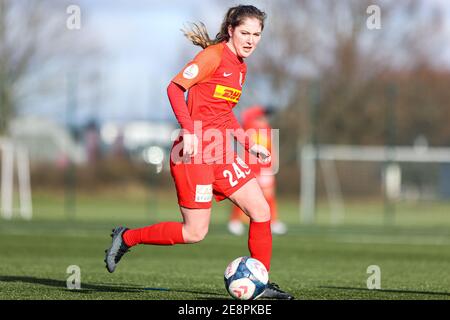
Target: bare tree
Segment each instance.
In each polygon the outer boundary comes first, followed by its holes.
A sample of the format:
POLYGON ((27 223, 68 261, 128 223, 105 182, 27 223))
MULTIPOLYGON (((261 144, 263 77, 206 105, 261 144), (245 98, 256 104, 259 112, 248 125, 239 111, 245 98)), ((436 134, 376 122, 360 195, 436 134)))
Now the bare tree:
POLYGON ((258 73, 258 77, 266 79, 270 84, 272 103, 277 103, 292 110, 286 112, 296 135, 303 133, 298 131, 308 127, 309 118, 305 104, 309 98, 304 96, 309 90, 308 83, 313 80, 320 82, 322 138, 331 142, 330 138, 342 139, 348 141, 357 136, 352 128, 365 125, 362 120, 359 126, 353 115, 360 115, 367 111, 361 101, 368 98, 380 76, 391 70, 411 69, 420 64, 430 64, 439 53, 442 36, 440 32, 442 25, 442 17, 437 9, 430 4, 424 11, 425 2, 413 1, 377 1, 381 11, 381 30, 369 30, 366 25, 368 15, 366 10, 373 1, 347 0, 338 1, 324 0, 280 0, 269 11, 269 21, 262 45, 263 49, 258 59, 254 59, 249 63, 258 73), (293 119, 302 119, 294 124, 293 119), (297 117, 292 117, 292 113, 297 113, 297 117))
POLYGON ((20 86, 25 80, 35 77, 45 66, 58 60, 65 60, 66 64, 70 58, 80 64, 81 58, 97 50, 91 39, 84 41, 75 38, 76 34, 69 31, 66 26, 68 1, 60 1, 56 2, 45 0, 22 0, 18 1, 6 0, 0 0, 0 134, 5 134, 8 128, 8 124, 12 117, 17 113, 19 105, 18 101, 19 95, 30 95, 39 90, 45 80, 40 78, 33 82, 32 87, 28 86, 25 90, 20 86))
MULTIPOLYGON (((421 68, 430 72, 439 68, 439 60, 442 56, 445 40, 442 26, 443 16, 436 3, 426 1, 308 0, 279 0, 267 9, 268 19, 258 53, 249 60, 250 76, 247 82, 247 91, 251 91, 250 100, 259 99, 258 103, 275 104, 281 109, 274 125, 280 129, 281 168, 296 168, 297 142, 311 142, 313 136, 318 143, 384 144, 388 133, 387 117, 397 117, 398 130, 410 130, 406 132, 397 132, 397 137, 405 141, 416 134, 415 130, 422 128, 431 134, 437 131, 424 125, 416 126, 412 124, 433 123, 436 129, 438 118, 445 119, 446 111, 445 98, 433 99, 431 93, 438 94, 437 88, 424 95, 423 91, 433 84, 424 83, 424 77, 415 77, 421 68), (374 3, 381 9, 381 29, 368 29, 366 22, 370 15, 366 9, 374 3), (389 101, 388 88, 397 86, 397 100, 389 101), (410 118, 421 114, 421 120, 410 118), (409 98, 401 98, 407 91, 409 98), (405 99, 412 103, 404 104, 405 99), (424 99, 417 99, 418 94, 424 99), (418 101, 426 102, 426 106, 418 101)), ((442 74, 439 79, 447 79, 442 74)), ((291 171, 285 174, 292 176, 291 171)))

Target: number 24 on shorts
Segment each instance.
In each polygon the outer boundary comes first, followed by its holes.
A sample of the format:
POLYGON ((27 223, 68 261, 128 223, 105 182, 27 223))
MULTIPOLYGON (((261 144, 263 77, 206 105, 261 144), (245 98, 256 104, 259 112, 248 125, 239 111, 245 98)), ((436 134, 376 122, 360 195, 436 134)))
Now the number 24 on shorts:
POLYGON ((248 174, 250 174, 251 171, 247 166, 248 170, 249 171, 243 171, 236 163, 232 163, 232 167, 233 167, 236 178, 236 181, 234 178, 233 173, 229 170, 224 170, 223 172, 223 176, 227 178, 228 178, 231 187, 237 186, 236 185, 238 184, 238 179, 245 179, 248 174))

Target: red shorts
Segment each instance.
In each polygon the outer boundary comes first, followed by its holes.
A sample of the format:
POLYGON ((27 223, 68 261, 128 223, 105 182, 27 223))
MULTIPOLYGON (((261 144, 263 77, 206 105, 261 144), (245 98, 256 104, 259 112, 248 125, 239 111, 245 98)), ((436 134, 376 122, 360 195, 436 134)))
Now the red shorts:
POLYGON ((176 186, 178 200, 178 204, 183 207, 194 209, 206 209, 211 208, 213 194, 217 202, 223 200, 238 190, 246 183, 255 177, 248 165, 241 159, 235 155, 233 163, 225 164, 212 164, 176 163, 170 162, 171 173, 176 186))

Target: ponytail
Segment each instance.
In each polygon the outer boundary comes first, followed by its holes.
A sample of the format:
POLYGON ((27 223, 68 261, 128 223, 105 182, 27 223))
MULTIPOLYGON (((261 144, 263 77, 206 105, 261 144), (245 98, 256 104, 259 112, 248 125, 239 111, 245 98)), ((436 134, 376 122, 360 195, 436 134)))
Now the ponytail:
POLYGON ((207 29, 203 22, 198 23, 200 24, 192 23, 192 27, 183 29, 180 30, 184 33, 185 37, 195 45, 202 47, 204 49, 213 44, 215 44, 215 41, 210 39, 209 35, 208 34, 207 29))

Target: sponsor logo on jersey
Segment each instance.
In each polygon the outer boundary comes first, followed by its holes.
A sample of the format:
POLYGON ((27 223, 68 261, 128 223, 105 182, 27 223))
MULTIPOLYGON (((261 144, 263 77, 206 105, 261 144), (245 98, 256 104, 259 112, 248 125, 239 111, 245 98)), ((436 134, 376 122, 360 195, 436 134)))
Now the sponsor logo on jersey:
POLYGON ((195 78, 198 75, 199 69, 197 64, 193 64, 189 66, 185 68, 185 69, 183 72, 183 77, 190 80, 191 79, 195 78))
POLYGON ((212 199, 212 185, 210 184, 208 185, 196 185, 196 191, 195 198, 195 202, 210 202, 212 199))
POLYGON ((216 85, 214 96, 216 98, 222 99, 236 103, 238 103, 239 100, 241 95, 241 90, 238 90, 233 88, 220 85, 216 85))

